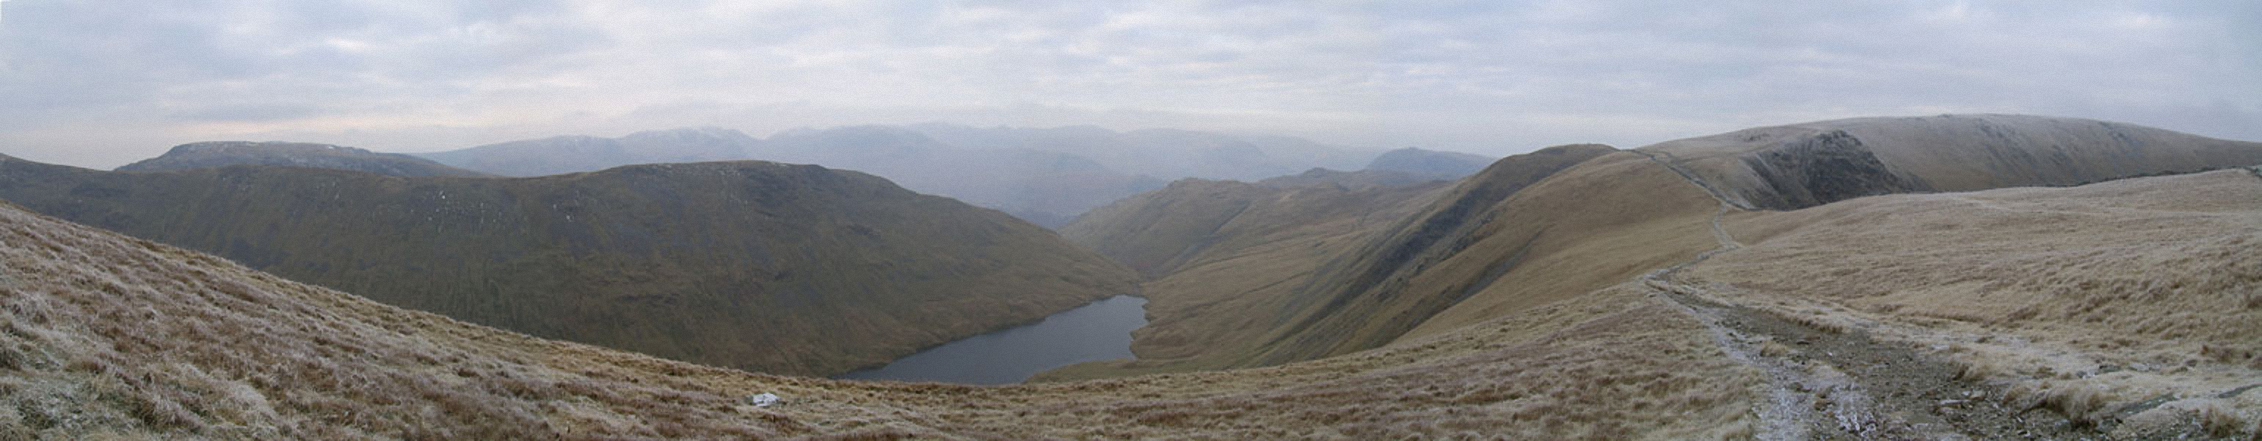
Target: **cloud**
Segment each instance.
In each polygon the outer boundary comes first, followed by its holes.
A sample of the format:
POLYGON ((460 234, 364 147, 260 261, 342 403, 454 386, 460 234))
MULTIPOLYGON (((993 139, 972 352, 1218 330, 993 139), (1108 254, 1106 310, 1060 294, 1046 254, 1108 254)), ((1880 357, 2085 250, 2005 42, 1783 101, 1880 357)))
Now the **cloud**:
POLYGON ((384 150, 429 150, 562 133, 614 134, 684 125, 718 125, 762 133, 795 127, 933 121, 1034 126, 1092 124, 1121 129, 1161 126, 1290 134, 1373 148, 1412 145, 1503 154, 1568 142, 1607 142, 1625 147, 1758 125, 1853 116, 1955 112, 2023 112, 2120 120, 2221 137, 2262 139, 2262 30, 2262 7, 2250 2, 2029 2, 2007 1, 1826 2, 1484 1, 1436 2, 1173 1, 1151 2, 913 1, 513 1, 7 0, 0 11, 0 153, 105 167, 152 155, 173 143, 222 138, 272 138, 347 143, 384 150))

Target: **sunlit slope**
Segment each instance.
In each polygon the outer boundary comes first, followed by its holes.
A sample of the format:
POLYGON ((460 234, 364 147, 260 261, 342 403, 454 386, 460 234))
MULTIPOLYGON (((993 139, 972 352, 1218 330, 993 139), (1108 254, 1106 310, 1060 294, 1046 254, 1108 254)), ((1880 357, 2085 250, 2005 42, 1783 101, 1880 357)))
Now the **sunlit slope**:
POLYGON ((240 167, 172 173, 110 173, 10 160, 0 164, 0 197, 41 212, 167 243, 214 252, 251 267, 396 305, 533 334, 725 366, 780 373, 832 374, 881 363, 931 345, 1032 320, 1100 298, 1135 292, 1136 275, 1033 225, 944 198, 914 194, 870 175, 814 167, 752 162, 633 166, 592 173, 518 179, 402 178, 314 169, 240 167))
POLYGON ((44 439, 158 435, 242 439, 768 438, 829 435, 847 438, 1434 438, 1476 436, 1681 439, 1752 434, 1755 373, 1727 359, 1702 336, 1704 327, 1633 288, 1621 287, 1389 349, 1271 368, 1027 386, 983 387, 857 383, 751 374, 524 336, 376 303, 251 271, 218 258, 53 220, 0 203, 0 371, 0 437, 44 439), (760 409, 742 401, 757 392, 781 395, 785 403, 760 409))
POLYGON ((2020 186, 2063 186, 2135 176, 2189 172, 2262 163, 2262 143, 2222 140, 2128 124, 2081 119, 2022 115, 1944 115, 1929 117, 1888 117, 1845 119, 1759 128, 1663 143, 1642 149, 1668 157, 1721 188, 1725 195, 1746 208, 1793 209, 1869 195, 1914 192, 1963 191, 2020 186))
POLYGON ((1452 188, 1445 184, 1351 189, 1330 185, 1278 187, 1229 181, 1184 180, 1158 191, 1145 194, 1099 209, 1062 231, 1069 239, 1098 248, 1101 253, 1165 277, 1145 283, 1149 324, 1135 333, 1133 348, 1141 360, 1083 367, 1052 377, 1067 378, 1129 372, 1178 371, 1224 367, 1228 360, 1219 355, 1251 351, 1282 318, 1275 315, 1316 275, 1312 269, 1383 232, 1452 188))

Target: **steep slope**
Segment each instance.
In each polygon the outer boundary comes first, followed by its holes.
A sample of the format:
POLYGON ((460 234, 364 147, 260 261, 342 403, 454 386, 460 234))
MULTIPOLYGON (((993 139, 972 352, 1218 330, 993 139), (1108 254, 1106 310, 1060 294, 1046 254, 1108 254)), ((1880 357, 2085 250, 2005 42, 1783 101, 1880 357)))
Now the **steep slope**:
POLYGON ((364 149, 318 144, 275 142, 202 142, 176 146, 163 155, 119 167, 117 171, 140 172, 173 171, 241 165, 266 165, 344 170, 407 177, 446 176, 461 177, 482 176, 482 173, 451 167, 432 161, 407 155, 370 152, 364 149))
MULTIPOLYGON (((1292 357, 1334 350, 1329 344, 1300 339, 1354 336, 1387 341, 1414 324, 1387 314, 1417 315, 1424 312, 1400 312, 1356 298, 1367 291, 1399 289, 1391 272, 1403 267, 1426 267, 1432 249, 1468 245, 1441 240, 1487 221, 1480 210, 1568 168, 1615 151, 1602 145, 1560 146, 1504 159, 1479 175, 1454 187, 1428 186, 1350 190, 1337 186, 1277 188, 1230 182, 1185 182, 1099 210, 1063 231, 1067 237, 1158 278, 1146 284, 1152 318, 1133 345, 1143 360, 1121 366, 1135 371, 1188 369, 1271 364, 1292 357), (1296 355, 1269 355, 1277 351, 1293 351, 1296 355)), ((1444 305, 1426 305, 1430 313, 1444 305)))
POLYGON ((357 293, 379 301, 528 333, 750 370, 799 374, 833 374, 884 362, 920 348, 1026 321, 1108 296, 1134 292, 1135 275, 1038 227, 944 198, 914 194, 873 176, 816 167, 753 162, 634 166, 593 173, 519 179, 400 178, 314 169, 239 167, 172 173, 111 173, 11 160, 0 164, 0 197, 41 212, 189 248, 212 251, 263 271, 357 293))
POLYGON ((1859 118, 1759 128, 1664 143, 1642 149, 1675 160, 1675 164, 1716 184, 1739 206, 1792 210, 1861 196, 1907 192, 1962 191, 2021 186, 2063 186, 2135 176, 2196 171, 2262 163, 2262 143, 2221 140, 2127 124, 2082 119, 2018 115, 1945 115, 1929 117, 1859 118))
MULTIPOLYGON (((1664 143, 1629 152, 1606 154, 1599 148, 1565 148, 1503 159, 1413 216, 1356 245, 1331 251, 1318 265, 1281 263, 1275 274, 1317 274, 1291 289, 1240 285, 1251 276, 1230 272, 1191 272, 1186 265, 1147 284, 1150 297, 1164 297, 1162 285, 1197 291, 1187 298, 1279 296, 1267 309, 1233 312, 1261 316, 1262 337, 1252 346, 1208 346, 1169 352, 1155 347, 1167 342, 1140 342, 1154 357, 1141 363, 1163 370, 1172 363, 1203 367, 1270 365, 1342 354, 1443 332, 1580 295, 1696 256, 1715 247, 1707 232, 1715 213, 1740 207, 1798 208, 1865 195, 1932 190, 1969 190, 1976 186, 2066 184, 2117 177, 2260 163, 2258 144, 2218 140, 2120 124, 2059 118, 1993 116, 1857 119, 1758 129, 1664 143), (1925 159, 1936 153, 1950 160, 1925 159)), ((1144 263, 1180 246, 1187 234, 1144 240, 1135 235, 1086 236, 1097 250, 1148 250, 1144 263)), ((1146 223, 1175 224, 1181 220, 1157 218, 1146 223)))
POLYGON ((1703 326, 1632 290, 1607 291, 1565 310, 1507 318, 1418 344, 1330 360, 1257 370, 1187 374, 1064 384, 993 387, 847 382, 750 374, 529 337, 400 309, 254 272, 217 258, 36 216, 0 202, 0 365, 0 438, 188 437, 234 439, 524 439, 528 438, 673 439, 828 437, 845 438, 1433 438, 1487 435, 1533 438, 1720 438, 1751 434, 1754 373, 1727 359, 1700 336, 1703 326), (783 405, 748 406, 744 398, 760 392, 783 396, 783 405))

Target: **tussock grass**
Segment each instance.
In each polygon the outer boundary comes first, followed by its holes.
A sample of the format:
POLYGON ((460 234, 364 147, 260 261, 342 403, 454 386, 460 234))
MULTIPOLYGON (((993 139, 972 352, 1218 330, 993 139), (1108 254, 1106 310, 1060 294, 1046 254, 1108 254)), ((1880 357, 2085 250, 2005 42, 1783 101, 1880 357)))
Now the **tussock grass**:
MULTIPOLYGON (((1938 348, 1961 367, 1957 377, 1999 386, 2006 403, 2057 412, 2086 427, 2112 426, 2124 408, 2163 396, 2180 397, 2146 405, 2174 405, 2262 379, 2262 315, 2253 301, 2262 285, 2262 184, 2243 172, 2228 171, 2116 181, 2072 188, 2018 188, 1971 193, 1871 197, 1799 211, 1737 218, 1731 230, 1766 232, 1766 238, 1687 270, 1692 279, 1735 286, 1732 302, 1771 307, 1802 323, 1823 328, 1833 323, 1858 323, 1872 335, 1938 348)), ((2262 411, 2262 401, 2224 404, 2237 412, 2262 411)))

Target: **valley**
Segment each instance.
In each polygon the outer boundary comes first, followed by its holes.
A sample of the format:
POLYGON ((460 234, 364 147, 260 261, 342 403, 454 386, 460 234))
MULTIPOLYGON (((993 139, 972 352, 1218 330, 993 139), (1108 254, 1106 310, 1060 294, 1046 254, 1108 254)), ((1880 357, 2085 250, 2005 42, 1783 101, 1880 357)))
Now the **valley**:
POLYGON ((105 172, 0 158, 0 198, 51 215, 227 257, 246 266, 401 306, 540 336, 764 372, 826 376, 880 364, 925 347, 1034 320, 1087 302, 1137 292, 1133 273, 1022 221, 945 198, 915 194, 869 174, 754 161, 650 165, 536 178, 394 177, 338 170, 267 166, 242 166, 163 172, 105 172))
MULTIPOLYGON (((218 438, 617 437, 1069 438, 2068 439, 2255 438, 2261 434, 2262 328, 2262 145, 2101 121, 2015 115, 1946 115, 1836 120, 1757 128, 1626 149, 1591 144, 1558 146, 1504 158, 1458 182, 1396 180, 1371 171, 1304 174, 1259 182, 1188 179, 1096 209, 1058 233, 989 236, 1069 245, 1056 256, 1004 264, 1003 280, 1053 280, 1090 289, 1015 323, 1116 294, 1139 293, 1147 316, 1129 345, 1137 359, 1076 364, 1009 386, 849 381, 710 367, 506 331, 376 301, 259 272, 283 260, 227 259, 94 228, 133 229, 140 205, 91 203, 212 181, 256 183, 262 173, 322 175, 342 184, 371 174, 239 167, 182 173, 110 174, 7 160, 0 168, 0 285, 9 289, 0 349, 7 436, 54 437, 188 433, 218 438), (1088 277, 1032 266, 1070 258, 1088 277), (766 392, 783 401, 762 407, 746 399, 766 392)), ((765 189, 877 178, 765 162, 636 167, 544 178, 376 179, 394 184, 455 181, 495 187, 641 178, 646 195, 680 178, 699 188, 750 179, 747 199, 686 205, 778 207, 765 189), (756 171, 783 169, 782 185, 756 171)), ((830 219, 827 210, 862 209, 852 223, 925 216, 854 207, 857 200, 896 198, 963 207, 875 184, 826 204, 796 205, 789 218, 830 219)), ((922 239, 1040 228, 1012 221, 909 235, 922 239)), ((832 297, 855 290, 812 290, 844 312, 889 299, 832 297)), ((896 239, 914 255, 952 255, 920 240, 896 239)), ((889 248, 861 262, 893 262, 902 250, 889 248)), ((582 207, 640 203, 637 195, 582 207)))

